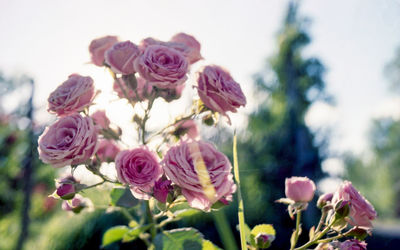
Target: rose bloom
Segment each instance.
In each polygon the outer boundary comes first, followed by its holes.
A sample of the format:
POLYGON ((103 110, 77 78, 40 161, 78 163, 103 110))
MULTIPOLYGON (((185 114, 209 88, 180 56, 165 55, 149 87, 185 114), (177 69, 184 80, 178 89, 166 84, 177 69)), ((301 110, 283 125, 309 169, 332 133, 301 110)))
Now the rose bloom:
POLYGON ((372 226, 371 220, 372 221, 378 216, 372 205, 353 187, 352 183, 348 181, 344 181, 343 183, 334 194, 332 200, 332 204, 336 204, 337 202, 341 200, 350 202, 350 211, 348 223, 354 226, 358 226, 371 228, 372 226))
POLYGON ((293 177, 289 178, 286 178, 285 183, 285 193, 286 197, 296 202, 308 202, 312 200, 316 189, 316 187, 313 181, 306 177, 293 177))
POLYGON ((115 161, 118 178, 121 182, 129 185, 132 193, 136 198, 141 199, 150 199, 149 193, 151 193, 155 182, 160 178, 163 173, 163 171, 158 161, 157 156, 146 148, 137 148, 132 150, 125 150, 120 152, 117 156, 115 161))
POLYGON ((95 95, 93 80, 91 77, 87 77, 81 76, 77 74, 71 74, 69 78, 53 91, 50 95, 48 99, 48 111, 56 114, 59 116, 63 116, 78 112, 83 110, 91 104, 93 99, 95 95))
POLYGON ((45 163, 53 165, 55 167, 61 167, 69 165, 75 165, 84 163, 92 157, 97 148, 97 130, 91 118, 89 117, 83 117, 78 114, 73 114, 73 115, 62 117, 52 125, 46 128, 42 135, 39 138, 38 144, 39 158, 45 163))
POLYGON ((109 49, 105 53, 105 59, 106 63, 110 66, 112 71, 119 74, 127 75, 135 73, 134 65, 134 61, 141 53, 139 49, 136 45, 129 41, 121 42, 115 44, 109 49))
POLYGON ((96 153, 97 157, 96 156, 96 161, 98 156, 101 162, 109 162, 114 161, 115 158, 120 151, 120 149, 113 141, 109 140, 101 140, 99 143, 98 149, 96 153))
POLYGON ((341 243, 340 244, 340 250, 366 250, 367 248, 367 244, 363 241, 361 242, 356 239, 350 239, 352 240, 347 240, 341 243))
POLYGON ((56 193, 57 195, 63 199, 64 199, 68 200, 73 198, 75 194, 75 186, 74 184, 79 182, 71 175, 68 176, 58 181, 57 180, 56 188, 57 186, 56 193))
POLYGON ((200 51, 201 47, 200 43, 192 36, 184 33, 178 33, 171 38, 171 42, 172 42, 178 43, 186 45, 189 49, 187 53, 184 53, 190 64, 192 64, 198 61, 203 58, 202 57, 200 51))
POLYGON ((140 76, 147 80, 151 84, 156 87, 162 89, 174 89, 178 86, 184 83, 187 79, 186 75, 188 71, 188 62, 182 54, 178 51, 169 47, 160 45, 151 45, 146 48, 141 56, 136 59, 135 64, 135 68, 137 72, 139 72, 140 76))
POLYGON ((238 83, 234 81, 228 71, 218 66, 213 65, 204 67, 203 70, 199 72, 197 81, 198 83, 198 93, 201 99, 208 108, 212 110, 220 113, 226 116, 226 112, 230 111, 232 112, 236 112, 238 107, 246 105, 246 98, 243 93, 238 83))
POLYGON ((158 179, 160 180, 156 181, 153 190, 153 195, 158 201, 162 203, 166 203, 169 192, 173 190, 172 184, 173 183, 169 180, 158 179))
POLYGON ((99 110, 97 111, 91 115, 91 117, 96 125, 99 125, 102 129, 106 129, 108 128, 110 124, 110 120, 108 119, 104 110, 99 110))
POLYGON ((178 137, 179 137, 186 134, 188 138, 195 139, 197 138, 199 134, 197 126, 194 120, 187 120, 179 122, 175 125, 176 130, 175 128, 174 135, 175 135, 178 137))
MULTIPOLYGON (((153 88, 151 84, 147 83, 146 80, 140 77, 136 77, 137 82, 137 86, 136 90, 133 90, 133 89, 126 85, 125 81, 121 78, 119 78, 119 82, 122 86, 124 88, 125 92, 130 99, 135 102, 142 101, 146 100, 147 98, 151 93, 153 88)), ((113 89, 117 94, 120 98, 126 98, 126 97, 121 89, 119 84, 115 81, 113 85, 113 89)))
POLYGON ((105 58, 105 52, 110 48, 116 43, 118 42, 118 38, 115 36, 107 36, 96 39, 95 39, 90 43, 89 47, 89 51, 91 55, 91 59, 94 64, 98 66, 103 66, 103 65, 105 58))
POLYGON ((236 190, 236 186, 233 181, 233 176, 231 173, 231 165, 227 157, 216 149, 212 144, 201 141, 190 141, 192 142, 181 141, 179 145, 171 147, 165 156, 162 162, 166 175, 170 180, 181 188, 183 194, 191 207, 197 208, 206 211, 210 211, 212 204, 220 200, 232 200, 232 195, 236 190))

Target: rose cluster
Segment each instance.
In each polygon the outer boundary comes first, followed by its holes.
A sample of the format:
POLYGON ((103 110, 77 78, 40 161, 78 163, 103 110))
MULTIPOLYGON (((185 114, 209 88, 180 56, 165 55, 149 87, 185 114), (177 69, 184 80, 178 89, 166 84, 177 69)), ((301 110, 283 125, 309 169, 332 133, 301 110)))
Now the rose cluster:
MULTIPOLYGON (((73 74, 50 94, 48 101, 48 111, 58 116, 58 121, 46 128, 39 140, 39 156, 42 161, 56 167, 83 165, 93 173, 100 176, 104 182, 110 181, 109 177, 103 175, 99 169, 101 163, 115 162, 116 180, 110 182, 125 184, 136 199, 147 200, 153 197, 161 203, 173 200, 182 195, 191 207, 206 211, 210 211, 214 203, 219 202, 226 203, 232 200, 232 195, 236 189, 231 172, 232 167, 228 158, 211 144, 200 139, 199 130, 194 118, 203 116, 203 120, 212 119, 219 113, 227 117, 230 124, 228 112, 236 112, 239 107, 246 105, 246 99, 239 85, 225 68, 214 65, 210 65, 202 68, 197 74, 197 82, 195 86, 200 100, 195 101, 190 115, 175 118, 175 122, 154 135, 164 137, 164 150, 154 149, 147 146, 145 123, 148 118, 135 114, 133 120, 142 136, 139 147, 121 150, 118 142, 122 131, 115 128, 102 109, 91 113, 90 109, 97 92, 94 86, 94 81, 91 77, 73 74)), ((136 44, 129 40, 121 41, 115 36, 106 36, 95 39, 88 45, 92 63, 97 66, 109 68, 114 79, 113 89, 119 98, 127 100, 134 107, 137 102, 147 103, 148 113, 155 99, 161 98, 168 102, 180 98, 185 87, 192 65, 202 59, 200 43, 192 36, 184 33, 177 33, 168 42, 149 37, 136 44)), ((88 187, 78 182, 73 176, 59 180, 54 197, 69 200, 62 206, 69 211, 80 211, 83 199, 77 193, 88 187)))

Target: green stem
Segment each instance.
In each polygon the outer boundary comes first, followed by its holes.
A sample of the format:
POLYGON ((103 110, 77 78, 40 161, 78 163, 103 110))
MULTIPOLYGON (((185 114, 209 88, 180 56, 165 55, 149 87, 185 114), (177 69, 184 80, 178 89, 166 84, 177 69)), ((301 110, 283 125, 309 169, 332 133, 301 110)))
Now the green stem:
POLYGON ((131 215, 127 209, 123 208, 120 209, 120 210, 123 215, 130 221, 135 220, 132 215, 131 215))
POLYGON ((154 227, 155 223, 150 207, 149 202, 150 201, 146 201, 146 211, 148 222, 148 223, 152 225, 150 229, 151 236, 154 241, 155 236, 156 238, 157 230, 155 226, 154 227))
POLYGON ((297 250, 301 250, 306 249, 310 246, 316 244, 317 244, 318 240, 322 238, 330 229, 332 225, 337 221, 333 220, 323 231, 319 234, 318 235, 314 240, 311 240, 303 245, 303 246, 296 248, 294 249, 297 250))
MULTIPOLYGON (((323 209, 322 212, 322 214, 318 225, 315 231, 315 235, 316 234, 321 230, 322 225, 323 225, 328 213, 328 212, 323 209)), ((309 239, 312 240, 314 239, 309 239)))
POLYGON ((296 223, 295 238, 293 243, 292 241, 291 248, 289 249, 293 250, 294 249, 296 245, 300 234, 299 235, 301 228, 300 229, 301 215, 301 210, 298 210, 296 214, 296 223))
POLYGON ((234 172, 235 178, 237 185, 238 205, 238 214, 239 224, 240 234, 241 248, 242 250, 246 250, 247 248, 245 232, 245 227, 244 210, 243 199, 242 199, 240 183, 239 170, 237 152, 237 140, 236 133, 234 134, 233 143, 234 172))
POLYGON ((225 248, 226 249, 238 250, 237 249, 237 247, 235 243, 235 239, 230 227, 227 219, 225 214, 223 210, 219 210, 212 213, 213 215, 215 224, 218 232, 225 248))

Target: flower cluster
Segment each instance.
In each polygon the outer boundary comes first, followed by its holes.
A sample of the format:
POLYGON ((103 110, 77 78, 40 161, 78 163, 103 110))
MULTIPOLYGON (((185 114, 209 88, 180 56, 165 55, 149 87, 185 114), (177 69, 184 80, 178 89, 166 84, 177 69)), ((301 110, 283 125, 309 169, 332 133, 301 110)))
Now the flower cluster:
POLYGON ((82 190, 103 184, 107 182, 125 185, 137 200, 156 200, 171 207, 184 198, 189 206, 205 211, 210 211, 215 203, 220 202, 226 204, 232 200, 232 195, 236 189, 231 172, 232 167, 229 159, 212 144, 201 140, 198 125, 194 119, 201 118, 207 126, 211 118, 213 125, 219 113, 227 117, 230 124, 228 112, 236 112, 239 107, 246 105, 246 99, 240 87, 227 70, 215 65, 205 66, 197 74, 197 83, 193 87, 197 89, 198 97, 193 102, 191 113, 177 117, 174 122, 159 131, 147 131, 146 126, 153 103, 159 100, 170 102, 181 97, 193 64, 202 59, 200 43, 192 36, 184 33, 177 33, 168 41, 163 41, 153 38, 146 38, 136 44, 129 40, 121 41, 117 36, 107 36, 94 39, 89 46, 92 64, 109 69, 114 80, 113 89, 118 97, 126 101, 135 108, 135 103, 142 102, 143 112, 134 114, 133 119, 138 131, 138 147, 128 147, 122 149, 120 141, 122 130, 114 125, 107 116, 105 110, 90 110, 97 93, 92 77, 73 74, 50 94, 48 101, 48 111, 58 116, 58 120, 46 128, 39 140, 39 156, 42 161, 56 167, 71 166, 71 170, 81 164, 103 180, 99 184, 87 185, 78 182, 72 175, 57 181, 57 189, 52 197, 68 200, 63 205, 64 210, 78 212, 89 202, 78 194, 82 190), (105 175, 99 169, 103 163, 114 163, 116 178, 105 175), (153 138, 162 138, 162 143, 154 148, 147 145, 153 138))
MULTIPOLYGON (((373 207, 354 187, 350 181, 344 181, 334 193, 327 193, 320 196, 317 202, 317 207, 321 209, 322 213, 321 219, 318 226, 311 229, 309 242, 297 249, 305 249, 314 244, 322 243, 318 245, 317 249, 366 249, 366 243, 362 241, 371 231, 373 226, 372 221, 377 217, 377 213, 373 207), (329 233, 337 233, 339 235, 326 239, 321 238, 329 233), (343 237, 355 237, 358 239, 350 239, 343 242, 336 241, 343 237), (342 231, 350 227, 349 231, 343 232, 342 231)), ((285 190, 286 198, 279 199, 277 202, 288 204, 289 215, 293 218, 295 213, 299 219, 302 211, 306 209, 309 202, 313 199, 316 189, 314 182, 306 177, 292 177, 285 180, 285 190)), ((301 231, 301 226, 297 219, 294 241, 291 242, 294 249, 299 234, 301 231)))

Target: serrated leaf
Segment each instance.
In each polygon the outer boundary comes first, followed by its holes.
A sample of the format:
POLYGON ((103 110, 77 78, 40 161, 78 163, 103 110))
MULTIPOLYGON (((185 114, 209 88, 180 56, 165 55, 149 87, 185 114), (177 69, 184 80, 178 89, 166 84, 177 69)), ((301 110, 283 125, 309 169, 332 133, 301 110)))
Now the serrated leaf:
POLYGON ((155 238, 154 242, 156 250, 196 250, 202 250, 203 240, 202 236, 195 228, 182 228, 168 231, 164 231, 163 233, 158 234, 155 238))
POLYGON ((126 226, 122 226, 116 226, 109 229, 104 233, 102 241, 102 247, 104 247, 108 245, 117 241, 121 240, 125 234, 125 233, 129 231, 129 228, 126 226))
POLYGON ((221 249, 214 245, 211 241, 207 240, 203 240, 202 246, 202 250, 221 250, 221 249))
POLYGON ((139 226, 135 228, 131 229, 123 235, 122 242, 127 242, 135 240, 142 232, 144 232, 150 228, 153 224, 148 224, 150 225, 145 225, 139 226))
POLYGON ((115 188, 110 192, 111 202, 110 200, 111 205, 116 206, 124 207, 129 208, 134 206, 138 204, 138 200, 135 198, 133 196, 129 189, 130 188, 115 188))

